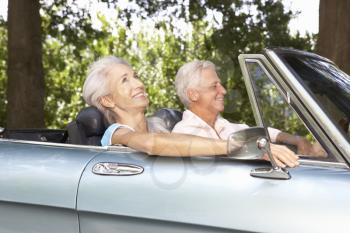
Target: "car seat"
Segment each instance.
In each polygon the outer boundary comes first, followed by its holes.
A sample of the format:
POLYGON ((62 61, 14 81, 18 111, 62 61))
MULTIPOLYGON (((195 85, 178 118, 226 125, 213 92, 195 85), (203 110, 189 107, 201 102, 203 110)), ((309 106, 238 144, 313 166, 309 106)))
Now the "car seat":
POLYGON ((68 135, 68 142, 73 144, 86 145, 94 145, 99 146, 101 145, 100 141, 103 134, 104 134, 105 130, 108 126, 108 124, 103 115, 96 107, 88 107, 81 110, 78 114, 75 120, 69 123, 67 127, 68 135))

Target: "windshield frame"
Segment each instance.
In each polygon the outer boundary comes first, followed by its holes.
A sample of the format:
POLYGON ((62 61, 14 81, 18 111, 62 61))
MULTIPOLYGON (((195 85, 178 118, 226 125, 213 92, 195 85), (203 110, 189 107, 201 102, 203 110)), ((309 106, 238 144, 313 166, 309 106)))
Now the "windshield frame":
POLYGON ((295 97, 293 102, 300 108, 300 110, 305 112, 310 116, 310 120, 315 128, 316 131, 328 147, 333 147, 346 161, 350 165, 350 145, 343 132, 340 132, 339 129, 318 104, 311 94, 303 85, 283 61, 280 57, 278 53, 289 52, 305 56, 313 56, 317 59, 320 59, 329 63, 333 64, 332 62, 315 54, 307 53, 302 51, 285 49, 266 49, 264 52, 268 59, 275 68, 278 73, 279 73, 280 77, 287 86, 293 96, 295 97))
POLYGON ((348 132, 348 125, 340 125, 339 121, 345 121, 347 122, 350 116, 350 78, 346 73, 342 71, 333 63, 325 59, 321 59, 317 56, 305 55, 301 55, 293 53, 282 53, 278 54, 283 62, 310 94, 318 104, 333 122, 338 129, 350 143, 350 138, 348 132))

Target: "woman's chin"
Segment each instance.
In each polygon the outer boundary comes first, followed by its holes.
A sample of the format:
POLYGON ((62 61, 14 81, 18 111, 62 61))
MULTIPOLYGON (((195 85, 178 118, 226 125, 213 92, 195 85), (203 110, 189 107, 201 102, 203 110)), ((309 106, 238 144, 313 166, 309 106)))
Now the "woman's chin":
POLYGON ((143 102, 143 106, 147 108, 149 104, 149 98, 148 100, 147 96, 143 102))
POLYGON ((138 103, 136 105, 137 108, 147 108, 149 104, 149 100, 147 98, 141 101, 138 101, 138 103))

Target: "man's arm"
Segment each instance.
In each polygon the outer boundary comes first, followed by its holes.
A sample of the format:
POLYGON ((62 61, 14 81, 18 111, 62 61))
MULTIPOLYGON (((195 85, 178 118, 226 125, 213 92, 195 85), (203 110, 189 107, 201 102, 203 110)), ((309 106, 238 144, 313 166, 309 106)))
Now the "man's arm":
POLYGON ((313 144, 312 144, 304 137, 288 134, 290 133, 281 132, 277 135, 276 139, 276 143, 280 143, 284 144, 295 145, 297 148, 297 152, 298 154, 311 156, 318 157, 327 157, 327 153, 323 150, 322 146, 317 142, 313 144))

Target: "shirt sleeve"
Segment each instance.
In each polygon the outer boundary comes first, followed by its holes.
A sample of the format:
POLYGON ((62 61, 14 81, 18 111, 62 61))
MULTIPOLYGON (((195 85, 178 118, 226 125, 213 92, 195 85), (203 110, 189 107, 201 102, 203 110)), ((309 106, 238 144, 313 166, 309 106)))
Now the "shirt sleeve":
POLYGON ((112 145, 112 136, 115 131, 121 128, 127 128, 133 131, 136 131, 130 127, 129 126, 116 123, 113 123, 115 124, 110 125, 106 130, 101 140, 101 145, 103 146, 107 146, 112 145))
POLYGON ((281 131, 277 129, 269 127, 268 128, 268 132, 272 143, 273 142, 275 143, 277 140, 277 136, 280 132, 281 134, 281 131))
POLYGON ((174 127, 171 132, 174 133, 182 133, 186 132, 186 127, 183 127, 181 123, 181 121, 177 123, 174 127))

